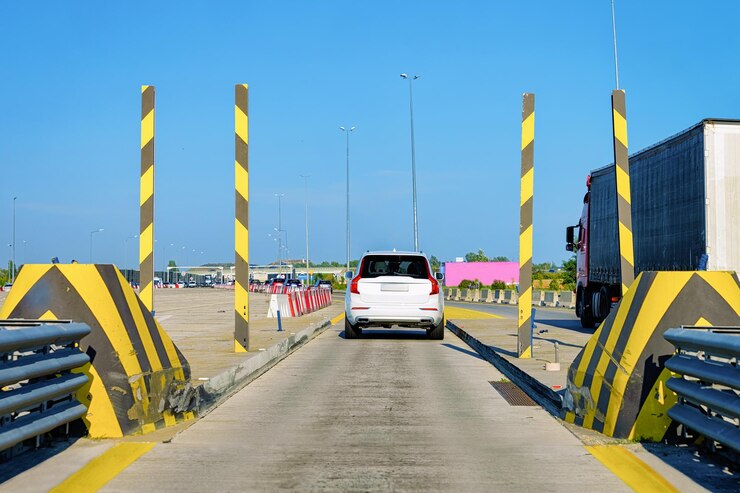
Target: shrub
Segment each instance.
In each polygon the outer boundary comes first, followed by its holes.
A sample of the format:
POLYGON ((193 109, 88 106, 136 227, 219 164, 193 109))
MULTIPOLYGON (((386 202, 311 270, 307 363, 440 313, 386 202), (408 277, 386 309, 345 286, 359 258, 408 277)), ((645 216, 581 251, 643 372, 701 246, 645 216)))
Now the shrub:
POLYGON ((549 285, 548 289, 550 290, 557 291, 561 290, 561 286, 560 281, 559 279, 552 279, 549 285))
POLYGON ((466 280, 462 280, 459 284, 458 287, 462 289, 475 289, 480 287, 481 285, 480 281, 478 279, 472 280, 464 279, 466 280))

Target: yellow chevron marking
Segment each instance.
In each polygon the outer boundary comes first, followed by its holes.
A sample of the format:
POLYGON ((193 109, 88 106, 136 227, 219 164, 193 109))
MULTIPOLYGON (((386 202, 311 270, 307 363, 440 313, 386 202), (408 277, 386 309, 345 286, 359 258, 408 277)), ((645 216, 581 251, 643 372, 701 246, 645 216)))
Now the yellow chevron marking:
POLYGON ((604 424, 604 434, 612 436, 627 384, 642 351, 652 335, 654 329, 691 277, 691 272, 660 273, 656 278, 647 294, 636 319, 628 340, 621 357, 620 364, 624 371, 617 371, 612 382, 612 388, 604 424))
POLYGON ((248 144, 248 117, 239 107, 235 106, 235 132, 244 142, 248 144))
POLYGON ((520 207, 528 200, 533 196, 533 182, 534 168, 530 168, 521 179, 520 207))
POLYGON ((141 121, 141 136, 140 147, 144 148, 146 144, 154 138, 154 110, 152 109, 141 121))
POLYGON ((139 298, 147 309, 150 311, 152 310, 153 291, 152 284, 151 282, 144 286, 140 286, 139 298))
POLYGON ((505 318, 500 316, 480 311, 451 306, 444 306, 444 315, 446 319, 456 319, 460 320, 473 319, 500 319, 505 318))
POLYGON ((91 460, 83 467, 49 492, 53 493, 79 493, 96 492, 130 465, 153 448, 157 444, 144 442, 124 442, 116 445, 101 455, 91 460))
POLYGON ((535 113, 533 111, 522 123, 522 131, 521 148, 522 150, 534 140, 535 113))
POLYGON ((235 161, 235 184, 236 192, 243 196, 245 200, 249 201, 249 192, 248 173, 239 163, 235 161))
POLYGON ((519 263, 520 267, 532 258, 532 245, 533 225, 529 225, 525 231, 521 233, 520 237, 519 250, 519 263))
POLYGON ((588 452, 636 492, 679 492, 675 487, 642 460, 628 450, 618 445, 601 445, 599 446, 584 446, 588 452))
POLYGON ((532 288, 530 287, 521 293, 518 299, 518 325, 521 326, 527 319, 531 318, 532 296, 532 288))
POLYGON ((143 423, 141 427, 141 433, 144 434, 152 433, 152 432, 156 431, 156 427, 155 424, 151 423, 143 423))
POLYGON ((47 310, 46 312, 39 317, 39 320, 58 320, 58 318, 51 310, 47 310))
POLYGON ((627 123, 625 118, 615 109, 613 109, 613 124, 614 136, 628 149, 627 123))
POLYGON ((87 363, 82 367, 70 370, 74 373, 85 373, 88 377, 88 382, 76 391, 76 398, 89 409, 83 419, 88 430, 89 437, 94 439, 107 438, 121 438, 123 434, 105 385, 96 370, 91 364, 87 363))
POLYGON ((248 290, 238 282, 234 284, 235 292, 235 309, 243 319, 249 321, 248 294, 248 290))
POLYGON ((241 345, 241 343, 236 340, 234 340, 234 352, 237 353, 245 353, 249 352, 241 345))
POLYGON ((142 84, 141 89, 142 95, 148 87, 151 87, 148 85, 143 85, 142 84))
POLYGON ((518 356, 519 359, 531 359, 531 346, 529 346, 523 351, 521 355, 518 356))
POLYGON ((630 265, 634 266, 633 239, 632 231, 628 229, 622 222, 619 222, 619 230, 620 252, 621 256, 625 258, 630 265))
POLYGON ((23 268, 22 272, 18 277, 15 282, 5 301, 0 308, 0 318, 6 319, 9 318, 13 310, 21 300, 35 284, 41 278, 55 265, 51 264, 25 264, 23 268))
POLYGON ((140 207, 153 195, 154 191, 154 167, 152 164, 147 170, 140 178, 140 207))
MULTIPOLYGON (((700 271, 696 273, 712 287, 732 308, 740 317, 740 290, 737 283, 731 273, 725 272, 700 271)), ((13 290, 16 289, 14 285, 13 290)))
POLYGON ((146 228, 140 235, 140 243, 139 264, 143 263, 152 253, 153 249, 153 224, 149 224, 146 228))
MULTIPOLYGON (((135 323, 136 328, 153 372, 162 370, 163 366, 161 362, 151 335, 138 302, 135 292, 129 287, 127 282, 119 270, 116 270, 118 280, 123 288, 122 290, 130 311, 135 323)), ((139 297, 147 308, 151 311, 151 305, 152 288, 151 283, 145 287, 143 287, 139 297), (146 303, 145 299, 148 299, 150 304, 146 303)))
POLYGON ((335 325, 345 317, 345 315, 346 314, 342 313, 331 319, 331 321, 330 321, 332 325, 335 325))
POLYGON ((700 317, 694 324, 694 326, 701 327, 712 327, 712 324, 702 317, 700 317))
POLYGON ((162 414, 164 418, 165 424, 167 427, 176 425, 177 423, 176 417, 173 414, 170 410, 164 410, 162 414))
POLYGON ((616 179, 617 191, 619 195, 623 197, 625 201, 629 204, 631 204, 630 179, 629 175, 620 167, 616 165, 616 179))
POLYGON ((663 369, 648 395, 647 399, 640 409, 639 413, 629 434, 629 439, 634 440, 660 442, 663 438, 672 421, 667 412, 677 401, 676 394, 665 386, 665 382, 673 375, 669 370, 663 369))
POLYGON ((182 365, 177 354, 174 344, 168 334, 164 330, 160 324, 155 319, 155 323, 168 358, 170 367, 175 368, 175 377, 181 380, 184 380, 184 373, 182 369, 182 365))
POLYGON ((235 249, 237 254, 243 258, 241 259, 247 260, 248 258, 249 251, 248 230, 241 223, 238 218, 235 221, 235 249))

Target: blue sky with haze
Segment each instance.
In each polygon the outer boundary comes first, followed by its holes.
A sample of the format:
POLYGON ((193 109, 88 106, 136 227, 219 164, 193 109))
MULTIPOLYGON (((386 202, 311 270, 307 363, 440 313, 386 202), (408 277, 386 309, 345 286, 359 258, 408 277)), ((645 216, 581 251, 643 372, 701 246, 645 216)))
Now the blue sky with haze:
MULTIPOLYGON (((140 84, 153 84, 157 89, 156 154, 156 266, 161 269, 165 256, 187 264, 233 261, 233 84, 250 84, 250 261, 260 263, 273 261, 278 253, 270 234, 278 221, 277 193, 284 193, 282 217, 291 257, 305 256, 303 174, 309 174, 311 259, 345 260, 345 137, 338 126, 357 125, 351 139, 352 255, 356 259, 366 249, 409 249, 413 246, 408 99, 408 85, 398 77, 402 71, 423 76, 414 84, 420 249, 447 260, 481 248, 488 254, 517 258, 521 93, 536 92, 534 262, 565 259, 564 227, 578 221, 587 171, 612 162, 610 93, 614 86, 610 0, 585 0, 566 2, 440 1, 122 2, 0 2, 2 73, 0 80, 0 163, 3 187, 0 193, 0 259, 7 259, 11 237, 12 197, 17 195, 16 240, 18 263, 89 258, 90 230, 105 228, 94 239, 94 261, 133 265, 138 243, 125 239, 138 233, 140 84)), ((616 0, 621 85, 627 92, 630 151, 634 152, 708 117, 740 118, 740 39, 736 35, 740 3, 729 0, 709 2, 616 0)))

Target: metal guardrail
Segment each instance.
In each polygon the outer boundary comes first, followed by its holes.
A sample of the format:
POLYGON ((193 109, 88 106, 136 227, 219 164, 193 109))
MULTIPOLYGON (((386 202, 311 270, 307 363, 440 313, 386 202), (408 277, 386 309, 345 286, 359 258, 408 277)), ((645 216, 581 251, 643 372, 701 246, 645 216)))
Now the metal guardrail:
POLYGON ((686 327, 668 329, 664 334, 664 338, 676 347, 677 353, 665 363, 666 368, 683 376, 668 379, 666 386, 678 394, 678 402, 668 412, 669 417, 711 440, 731 449, 736 453, 740 453, 740 368, 738 364, 740 357, 740 327, 686 327))
POLYGON ((92 331, 88 325, 63 321, 0 320, 0 453, 35 437, 37 448, 40 443, 40 436, 66 424, 68 430, 69 423, 83 416, 87 411, 86 407, 75 399, 74 393, 89 380, 83 373, 71 373, 72 369, 80 367, 89 362, 89 357, 78 348, 78 341, 92 331))

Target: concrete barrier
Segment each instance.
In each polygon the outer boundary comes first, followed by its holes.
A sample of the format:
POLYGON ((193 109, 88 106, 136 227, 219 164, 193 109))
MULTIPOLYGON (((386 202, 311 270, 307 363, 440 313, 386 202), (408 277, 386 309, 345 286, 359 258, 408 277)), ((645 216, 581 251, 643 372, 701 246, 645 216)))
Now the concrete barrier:
POLYGON ((541 290, 533 290, 532 293, 532 305, 536 306, 540 306, 542 305, 543 297, 543 291, 541 290))
POLYGON ((451 298, 455 301, 460 301, 461 299, 461 289, 459 288, 453 288, 453 298, 451 298))
POLYGON ((495 289, 493 295, 493 302, 498 303, 500 304, 504 302, 504 290, 500 289, 495 289))
POLYGON ((557 306, 569 308, 575 308, 575 293, 571 291, 559 291, 558 294, 557 306))
POLYGON ((493 298, 491 289, 483 289, 480 294, 479 301, 480 302, 485 303, 489 303, 491 302, 493 298))
POLYGON ((59 264, 27 265, 22 269, 0 312, 0 319, 18 318, 52 320, 66 319, 88 324, 93 331, 80 342, 80 349, 88 354, 91 362, 78 371, 87 375, 89 382, 77 392, 77 399, 88 408, 84 421, 92 438, 107 438, 148 432, 194 418, 193 412, 184 412, 182 398, 190 388, 190 368, 185 358, 114 265, 59 264))
POLYGON ((444 287, 443 289, 444 297, 447 300, 451 300, 452 298, 452 289, 448 287, 444 287))
POLYGON ((474 289, 471 297, 471 302, 479 302, 480 298, 480 289, 474 289))
POLYGON ((503 303, 510 304, 516 304, 518 299, 518 297, 517 293, 513 290, 508 290, 508 289, 503 291, 503 303))
POLYGON ((639 275, 618 305, 599 327, 569 368, 564 403, 567 421, 614 437, 636 440, 661 441, 673 424, 666 411, 676 402, 676 395, 665 386, 672 373, 664 365, 675 351, 674 346, 664 339, 663 334, 669 328, 684 326, 740 326, 740 285, 735 273, 699 271, 695 272, 644 272, 639 275))
POLYGON ((558 291, 544 291, 543 293, 541 305, 548 307, 556 307, 558 300, 558 291))

